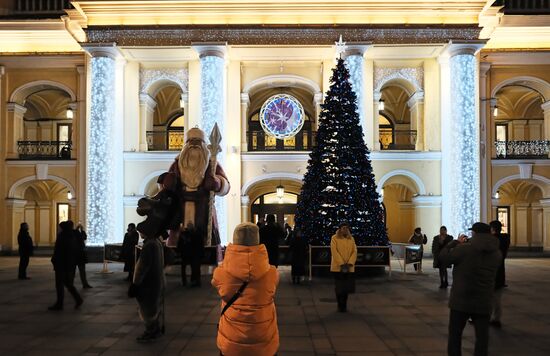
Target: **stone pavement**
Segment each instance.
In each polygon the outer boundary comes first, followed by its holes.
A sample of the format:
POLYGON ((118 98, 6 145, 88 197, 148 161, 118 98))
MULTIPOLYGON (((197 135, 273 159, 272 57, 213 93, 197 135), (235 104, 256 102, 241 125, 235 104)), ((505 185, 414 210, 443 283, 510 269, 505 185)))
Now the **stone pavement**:
MULTIPOLYGON (((166 304, 166 335, 156 343, 143 345, 134 340, 143 330, 137 315, 135 301, 126 297, 127 284, 123 281, 122 264, 109 264, 114 273, 106 275, 96 273, 101 269, 101 264, 88 264, 89 279, 94 288, 82 292, 86 302, 80 310, 74 310, 70 295, 66 296, 65 310, 61 312, 50 312, 45 309, 55 300, 53 273, 48 258, 32 258, 29 270, 32 281, 16 281, 18 259, 14 257, 0 257, 0 355, 218 355, 215 343, 216 324, 219 313, 218 300, 214 290, 208 285, 209 277, 204 275, 204 286, 200 289, 183 288, 178 285, 179 277, 175 270, 169 274, 166 304)), ((289 270, 283 266, 281 282, 276 300, 281 338, 280 355, 445 355, 448 309, 446 305, 449 291, 439 290, 437 272, 431 268, 431 261, 424 260, 425 273, 421 275, 396 273, 397 263, 391 280, 385 278, 365 279, 358 281, 357 293, 350 297, 348 314, 337 313, 331 279, 316 278, 312 284, 294 286, 289 283, 289 270)), ((550 355, 550 259, 514 259, 507 262, 508 287, 503 297, 504 311, 502 330, 491 329, 490 351, 492 355, 550 355)), ((467 354, 471 354, 473 347, 473 326, 467 325, 463 344, 467 354)), ((78 277, 75 285, 80 288, 78 277)))

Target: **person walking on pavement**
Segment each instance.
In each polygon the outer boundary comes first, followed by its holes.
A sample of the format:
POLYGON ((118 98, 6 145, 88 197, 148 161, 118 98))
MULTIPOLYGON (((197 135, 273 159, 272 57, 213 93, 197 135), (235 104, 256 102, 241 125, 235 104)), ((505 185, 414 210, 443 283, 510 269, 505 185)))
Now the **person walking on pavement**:
POLYGON ((433 267, 439 269, 440 283, 440 288, 448 288, 448 279, 447 266, 443 266, 439 261, 439 256, 440 252, 447 244, 453 240, 452 236, 447 234, 447 228, 444 226, 440 226, 440 234, 434 237, 432 243, 433 267))
POLYGON ((499 242, 499 246, 502 256, 502 260, 497 272, 495 282, 495 288, 493 296, 493 307, 490 324, 498 329, 502 327, 501 321, 502 313, 502 294, 506 285, 505 278, 505 261, 510 244, 510 238, 508 234, 501 233, 502 229, 501 221, 495 220, 490 222, 491 233, 499 242))
POLYGON ((78 252, 77 261, 77 265, 79 272, 81 283, 84 289, 89 289, 93 287, 88 283, 86 274, 86 270, 85 268, 88 261, 87 257, 86 246, 87 235, 85 231, 81 222, 79 222, 74 232, 77 240, 78 252))
POLYGON ((347 312, 347 304, 348 294, 355 292, 355 281, 354 276, 355 264, 357 257, 357 248, 349 227, 348 223, 342 223, 336 233, 331 239, 331 266, 330 270, 333 274, 335 278, 335 291, 339 312, 347 312))
POLYGON ((423 245, 427 243, 427 238, 425 234, 423 234, 420 227, 416 227, 413 234, 409 239, 409 243, 420 246, 420 251, 419 249, 420 257, 420 262, 418 263, 413 264, 415 271, 423 272, 422 271, 422 267, 423 249, 423 245))
POLYGON ((30 258, 33 254, 34 247, 32 239, 29 233, 29 227, 27 223, 23 222, 20 226, 20 230, 18 234, 18 250, 20 258, 19 264, 18 277, 19 280, 27 280, 31 279, 27 275, 26 271, 29 264, 30 258))
POLYGON ((449 303, 450 312, 448 338, 448 356, 460 356, 462 352, 462 334, 467 321, 471 317, 475 330, 475 346, 474 355, 479 356, 488 355, 489 327, 496 273, 502 259, 498 241, 490 233, 489 225, 479 222, 472 225, 473 237, 468 241, 463 235, 458 239, 447 244, 440 252, 439 261, 444 267, 453 264, 453 283, 449 303))
POLYGON ((275 295, 279 280, 279 274, 275 266, 270 265, 265 245, 259 243, 259 230, 255 224, 248 222, 239 225, 235 228, 233 236, 233 243, 227 246, 223 263, 215 269, 211 283, 216 288, 221 300, 221 313, 218 326, 217 343, 221 355, 230 356, 275 356, 279 347, 279 336, 275 303, 275 295))
POLYGON ((265 245, 268 253, 269 259, 269 263, 274 266, 278 268, 279 260, 279 241, 284 240, 285 233, 283 229, 280 225, 276 223, 275 215, 269 213, 266 218, 266 225, 260 228, 260 243, 265 245))
POLYGON ((135 264, 135 247, 139 241, 139 234, 134 223, 130 223, 128 226, 127 231, 124 237, 121 254, 121 258, 124 263, 124 272, 128 272, 128 277, 124 280, 132 282, 133 276, 135 264))
POLYGON ((64 302, 64 288, 68 290, 75 300, 75 308, 79 308, 84 301, 74 286, 74 281, 77 256, 78 252, 77 241, 74 231, 74 223, 70 220, 60 223, 60 232, 57 237, 55 244, 53 255, 51 259, 55 272, 55 280, 57 295, 57 299, 55 303, 47 309, 52 310, 62 310, 64 302))

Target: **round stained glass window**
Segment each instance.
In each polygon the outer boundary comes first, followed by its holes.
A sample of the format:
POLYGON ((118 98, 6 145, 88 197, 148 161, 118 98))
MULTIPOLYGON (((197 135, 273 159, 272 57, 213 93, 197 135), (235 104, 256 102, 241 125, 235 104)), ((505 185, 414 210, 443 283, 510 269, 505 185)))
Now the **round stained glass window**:
POLYGON ((285 94, 279 94, 273 96, 266 100, 260 111, 260 122, 263 129, 268 135, 272 135, 279 139, 289 138, 295 136, 302 128, 304 123, 305 117, 303 106, 301 104, 295 97, 285 94))

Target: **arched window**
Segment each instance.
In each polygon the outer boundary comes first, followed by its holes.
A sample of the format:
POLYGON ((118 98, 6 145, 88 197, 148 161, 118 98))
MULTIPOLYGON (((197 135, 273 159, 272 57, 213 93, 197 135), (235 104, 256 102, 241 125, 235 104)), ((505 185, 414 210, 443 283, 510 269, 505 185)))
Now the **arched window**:
POLYGON ((394 124, 383 114, 379 114, 379 134, 380 146, 383 151, 389 149, 394 142, 394 124))
POLYGON ((167 141, 168 150, 179 150, 183 147, 184 141, 184 114, 177 116, 170 121, 169 122, 167 128, 168 136, 167 134, 168 143, 167 141))

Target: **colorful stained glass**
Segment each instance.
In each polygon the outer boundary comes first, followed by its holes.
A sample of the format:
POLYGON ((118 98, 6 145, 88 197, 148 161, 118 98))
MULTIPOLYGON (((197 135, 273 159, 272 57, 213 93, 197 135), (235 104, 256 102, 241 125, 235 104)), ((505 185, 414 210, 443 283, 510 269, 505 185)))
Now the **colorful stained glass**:
POLYGON ((266 133, 279 139, 283 139, 293 137, 302 129, 305 118, 303 106, 301 104, 297 99, 290 95, 284 94, 280 94, 270 97, 263 105, 260 112, 260 122, 262 127, 266 133))

